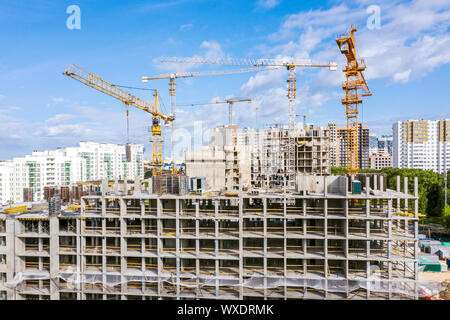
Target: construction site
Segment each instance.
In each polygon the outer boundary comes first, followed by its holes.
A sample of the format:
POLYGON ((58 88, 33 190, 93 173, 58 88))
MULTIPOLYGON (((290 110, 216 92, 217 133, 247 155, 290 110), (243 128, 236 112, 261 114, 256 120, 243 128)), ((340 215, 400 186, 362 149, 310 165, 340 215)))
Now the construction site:
POLYGON ((362 194, 350 192, 353 176, 324 176, 298 175, 296 191, 286 189, 281 193, 267 193, 254 196, 240 190, 237 196, 220 196, 169 194, 158 195, 140 181, 117 183, 109 187, 105 180, 97 194, 83 196, 79 207, 72 205, 55 211, 35 204, 26 212, 16 216, 2 214, 3 253, 10 258, 2 270, 2 294, 8 299, 282 299, 416 299, 420 296, 419 289, 432 285, 418 281, 418 253, 417 178, 414 195, 404 192, 399 178, 396 191, 385 189, 385 176, 363 175, 355 176, 362 181, 362 194))
POLYGON ((144 180, 140 175, 121 179, 80 182, 75 186, 58 186, 52 191, 46 191, 44 201, 10 205, 1 209, 0 218, 0 299, 15 300, 137 300, 170 299, 334 299, 400 299, 413 300, 439 295, 441 282, 420 280, 419 237, 418 180, 397 177, 395 190, 388 189, 387 175, 358 173, 368 162, 364 149, 368 147, 368 132, 358 119, 358 109, 363 97, 372 95, 362 74, 366 67, 364 61, 356 57, 355 26, 350 32, 336 37, 336 44, 348 63, 342 68, 346 79, 342 86, 345 94, 341 101, 345 108, 347 125, 344 129, 331 124, 327 127, 316 127, 305 122, 306 115, 296 115, 296 68, 325 68, 336 72, 337 63, 314 63, 310 61, 266 59, 246 60, 221 59, 165 58, 162 62, 235 65, 248 65, 252 68, 205 73, 197 72, 175 73, 151 77, 142 77, 143 81, 168 79, 172 113, 161 114, 157 90, 152 103, 146 102, 74 65, 69 66, 62 74, 121 101, 126 108, 136 107, 151 115, 152 177, 144 180), (286 68, 288 73, 287 88, 289 123, 258 130, 242 130, 232 122, 232 104, 252 99, 232 99, 216 102, 229 105, 229 123, 212 130, 209 145, 199 150, 185 150, 185 172, 178 172, 173 162, 170 174, 162 171, 162 121, 171 128, 171 154, 175 151, 176 106, 176 78, 251 72, 267 72, 275 68, 286 68), (331 175, 332 165, 345 165, 347 175, 331 175), (303 116, 303 124, 295 121, 296 116, 303 116))

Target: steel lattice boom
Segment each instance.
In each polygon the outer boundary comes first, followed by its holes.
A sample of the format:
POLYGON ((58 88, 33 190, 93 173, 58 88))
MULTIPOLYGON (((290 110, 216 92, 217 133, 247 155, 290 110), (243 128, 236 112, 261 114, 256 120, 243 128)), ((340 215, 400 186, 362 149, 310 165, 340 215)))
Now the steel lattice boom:
POLYGON ((167 122, 174 121, 174 117, 171 115, 165 115, 161 114, 158 92, 159 91, 155 90, 154 103, 152 104, 142 100, 121 89, 116 86, 111 84, 97 76, 88 72, 77 66, 72 64, 66 68, 63 74, 99 91, 111 96, 123 102, 125 106, 133 106, 138 108, 153 115, 151 133, 152 131, 152 155, 153 175, 158 175, 162 173, 162 142, 160 120, 161 119, 167 122))

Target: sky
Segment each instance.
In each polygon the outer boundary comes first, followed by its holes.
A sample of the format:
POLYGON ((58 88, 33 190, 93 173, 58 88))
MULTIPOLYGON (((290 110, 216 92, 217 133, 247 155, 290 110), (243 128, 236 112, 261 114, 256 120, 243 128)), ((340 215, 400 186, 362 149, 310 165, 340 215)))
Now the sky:
MULTIPOLYGON (((57 1, 46 0, 12 1, 0 0, 0 159, 4 160, 42 150, 77 145, 81 140, 123 144, 127 142, 125 109, 120 101, 86 86, 62 74, 68 64, 75 64, 113 84, 158 90, 163 114, 171 111, 167 80, 154 80, 142 84, 141 77, 171 72, 225 70, 243 67, 162 63, 161 57, 246 58, 308 59, 318 63, 337 62, 339 71, 330 71, 326 68, 297 68, 297 114, 308 114, 307 122, 323 125, 333 121, 342 126, 346 123, 345 110, 341 103, 344 59, 335 43, 335 36, 349 31, 352 24, 357 26, 356 36, 358 55, 365 60, 367 68, 364 72, 372 96, 364 98, 359 119, 377 135, 392 134, 392 123, 399 120, 450 118, 450 0, 378 1, 357 0, 345 1, 232 0, 224 1, 200 0, 158 0, 136 1, 115 0, 57 1), (80 10, 79 19, 74 19, 72 8, 75 4, 80 10)), ((287 69, 262 72, 177 79, 177 104, 203 103, 231 98, 250 98, 254 101, 234 104, 233 121, 242 127, 261 128, 268 124, 288 122, 288 100, 286 96, 287 69)), ((177 157, 182 158, 184 148, 197 148, 208 141, 208 129, 227 123, 228 109, 225 103, 177 107, 178 150, 177 157)), ((130 108, 130 142, 144 144, 147 158, 151 155, 150 133, 151 117, 140 110, 130 108)), ((153 90, 124 89, 145 100, 153 102, 153 90)), ((169 152, 170 130, 164 127, 164 156, 169 152)))

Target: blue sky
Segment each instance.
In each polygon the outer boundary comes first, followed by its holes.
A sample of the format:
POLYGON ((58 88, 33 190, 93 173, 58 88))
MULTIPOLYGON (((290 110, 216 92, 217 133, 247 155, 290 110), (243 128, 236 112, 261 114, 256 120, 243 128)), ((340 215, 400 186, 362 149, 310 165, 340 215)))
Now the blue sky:
MULTIPOLYGON (((161 56, 191 57, 278 58, 290 57, 311 59, 316 62, 336 61, 341 66, 345 61, 334 40, 335 35, 347 31, 352 23, 358 26, 357 39, 360 57, 366 60, 367 68, 365 75, 374 96, 366 98, 360 110, 361 119, 377 134, 390 134, 393 121, 413 118, 434 119, 450 117, 449 93, 450 55, 450 4, 449 0, 385 1, 298 1, 276 0, 227 1, 188 0, 148 1, 91 0, 87 1, 64 0, 0 1, 0 23, 2 50, 0 61, 0 159, 8 159, 38 150, 75 145, 81 140, 118 143, 126 143, 126 122, 123 108, 120 102, 62 75, 65 66, 74 63, 114 84, 159 89, 165 111, 169 111, 168 81, 158 80, 143 84, 140 77, 175 71, 223 70, 231 67, 159 63, 161 56), (77 4, 81 10, 81 30, 71 30, 66 27, 66 7, 77 4), (380 7, 381 24, 379 29, 369 29, 366 24, 370 14, 365 11, 371 4, 380 7)), ((261 127, 269 123, 286 123, 288 119, 286 91, 286 69, 261 73, 194 78, 178 81, 177 100, 178 104, 210 101, 232 97, 252 98, 255 102, 236 104, 233 118, 241 126, 261 127)), ((308 120, 324 126, 330 121, 345 125, 345 112, 341 103, 343 73, 320 70, 299 70, 297 113, 317 116, 308 120)), ((203 129, 226 123, 227 111, 226 105, 207 105, 195 107, 179 107, 177 115, 181 147, 189 147, 192 143, 184 137, 193 132, 194 121, 203 121, 203 129)), ((147 157, 151 151, 147 129, 151 119, 137 110, 130 110, 130 141, 145 144, 147 157)), ((152 99, 152 91, 128 90, 147 101, 152 99)))

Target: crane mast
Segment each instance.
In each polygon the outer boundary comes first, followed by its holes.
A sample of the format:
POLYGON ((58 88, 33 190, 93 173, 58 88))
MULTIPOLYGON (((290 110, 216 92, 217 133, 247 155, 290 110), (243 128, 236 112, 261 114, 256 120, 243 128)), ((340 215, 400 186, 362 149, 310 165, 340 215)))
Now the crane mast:
POLYGON ((162 144, 160 120, 164 120, 166 123, 174 121, 174 116, 170 115, 163 115, 160 110, 159 96, 157 90, 155 90, 154 100, 153 105, 111 84, 97 76, 84 70, 73 64, 66 68, 63 74, 72 78, 88 86, 117 99, 123 102, 126 107, 133 106, 146 112, 152 115, 152 127, 151 131, 152 135, 152 155, 153 175, 158 175, 162 173, 162 144))
POLYGON ((345 92, 345 96, 341 101, 346 108, 347 124, 347 173, 357 173, 359 169, 358 156, 358 107, 362 102, 362 97, 372 95, 368 87, 362 72, 366 68, 364 60, 357 60, 356 45, 354 34, 358 29, 352 25, 351 28, 350 33, 338 36, 336 36, 336 42, 342 54, 344 54, 347 60, 347 64, 343 70, 346 76, 346 80, 342 86, 345 92), (363 89, 364 93, 360 94, 358 90, 363 89))

